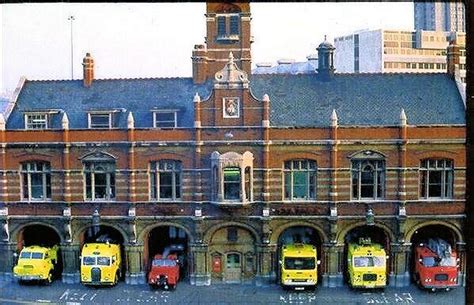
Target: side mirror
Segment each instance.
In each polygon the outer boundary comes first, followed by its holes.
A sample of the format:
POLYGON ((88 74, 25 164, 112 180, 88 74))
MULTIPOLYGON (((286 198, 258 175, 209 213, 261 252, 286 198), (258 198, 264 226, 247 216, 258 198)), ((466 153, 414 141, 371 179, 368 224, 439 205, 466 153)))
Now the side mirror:
POLYGON ((422 259, 417 260, 421 263, 422 261, 422 259))
POLYGON ((282 261, 280 260, 278 261, 280 265, 282 265, 282 261))
POLYGON ((14 254, 13 252, 13 257, 15 257, 15 258, 19 256, 16 252, 14 254))
POLYGON ((82 260, 82 256, 79 256, 79 260, 82 260))
POLYGON ((387 254, 386 259, 389 259, 389 256, 387 254))
POLYGON ((321 263, 321 261, 319 260, 317 260, 317 265, 320 265, 321 263))
POLYGON ((460 258, 457 258, 456 261, 459 262, 460 262, 460 258))

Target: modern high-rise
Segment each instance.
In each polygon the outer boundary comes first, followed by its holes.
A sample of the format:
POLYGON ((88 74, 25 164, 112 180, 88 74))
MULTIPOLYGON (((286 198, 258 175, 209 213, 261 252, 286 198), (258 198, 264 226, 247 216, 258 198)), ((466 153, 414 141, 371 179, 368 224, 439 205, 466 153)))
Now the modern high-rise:
POLYGON ((454 1, 446 1, 424 2, 414 2, 414 18, 415 30, 446 31, 453 32, 451 31, 461 32, 465 32, 465 8, 463 2, 459 0, 454 1))

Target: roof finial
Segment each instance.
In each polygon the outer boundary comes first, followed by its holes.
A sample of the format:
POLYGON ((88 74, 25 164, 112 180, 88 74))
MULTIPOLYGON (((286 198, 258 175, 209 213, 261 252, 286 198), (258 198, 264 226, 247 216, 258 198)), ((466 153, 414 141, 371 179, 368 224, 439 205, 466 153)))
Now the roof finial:
POLYGON ((337 127, 338 125, 338 117, 335 109, 333 109, 331 117, 331 126, 333 127, 337 127))
POLYGON ((234 61, 233 53, 231 51, 229 54, 229 63, 233 63, 234 61))
POLYGON ((132 112, 133 111, 130 111, 127 118, 127 128, 130 129, 134 129, 134 118, 132 112))
POLYGON ((268 94, 264 94, 263 97, 263 101, 268 102, 270 102, 270 99, 268 94))
POLYGON ((325 33, 324 37, 324 41, 327 41, 327 35, 325 33))
POLYGON ((407 117, 403 108, 401 109, 400 118, 400 125, 402 126, 406 126, 407 124, 407 117))
POLYGON ((197 103, 201 102, 201 99, 198 93, 196 91, 196 93, 193 100, 196 104, 197 103))
POLYGON ((62 128, 64 130, 68 130, 69 128, 69 120, 66 112, 64 112, 61 122, 62 128))
POLYGON ((5 118, 3 114, 4 113, 0 113, 0 130, 3 131, 5 130, 6 125, 5 118))

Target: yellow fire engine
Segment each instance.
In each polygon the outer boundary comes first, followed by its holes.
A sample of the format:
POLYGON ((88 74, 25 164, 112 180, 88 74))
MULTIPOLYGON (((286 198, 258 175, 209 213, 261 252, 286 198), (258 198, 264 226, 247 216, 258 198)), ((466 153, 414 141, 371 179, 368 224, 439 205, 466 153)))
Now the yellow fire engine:
POLYGON ((317 283, 317 264, 320 264, 317 260, 317 251, 315 246, 306 244, 291 244, 282 246, 281 251, 280 271, 281 275, 281 284, 284 288, 289 287, 293 287, 296 289, 304 289, 304 287, 315 287, 317 283))
POLYGON ((370 238, 360 238, 358 243, 349 243, 347 259, 348 265, 349 284, 355 288, 382 288, 386 286, 386 262, 387 258, 385 250, 380 244, 372 243, 370 238))
POLYGON ((121 275, 121 258, 120 245, 107 242, 105 243, 87 243, 83 246, 81 254, 81 265, 80 269, 81 275, 81 283, 88 285, 116 285, 121 275))
POLYGON ((58 259, 58 246, 56 245, 51 248, 38 246, 34 245, 35 246, 24 247, 20 253, 17 265, 13 269, 14 277, 22 281, 42 280, 48 284, 52 282, 55 269, 58 259))

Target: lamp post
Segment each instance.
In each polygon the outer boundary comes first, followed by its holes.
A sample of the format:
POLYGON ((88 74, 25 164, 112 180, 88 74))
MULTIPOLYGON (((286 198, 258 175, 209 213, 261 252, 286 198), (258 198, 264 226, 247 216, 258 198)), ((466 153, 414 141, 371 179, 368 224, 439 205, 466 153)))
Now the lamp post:
POLYGON ((76 18, 72 15, 68 17, 68 19, 70 22, 70 40, 71 62, 71 79, 74 79, 73 59, 73 22, 75 19, 76 18))

